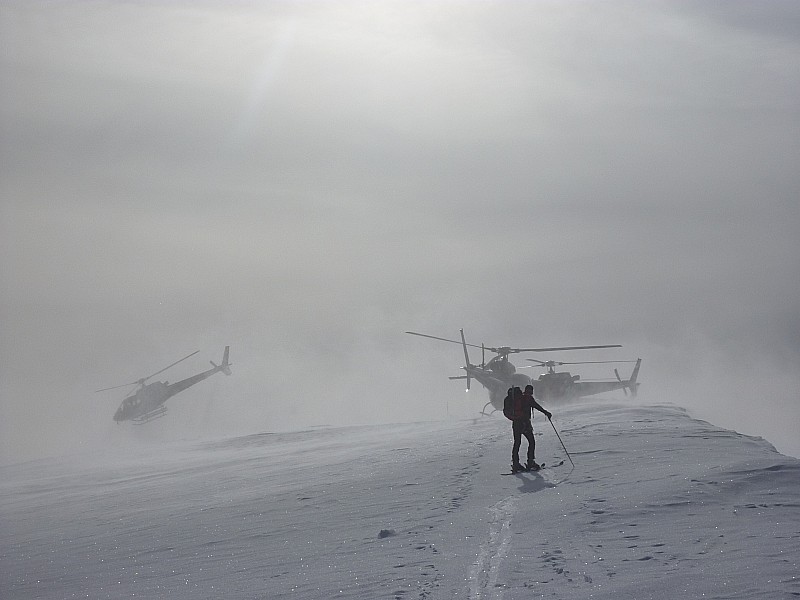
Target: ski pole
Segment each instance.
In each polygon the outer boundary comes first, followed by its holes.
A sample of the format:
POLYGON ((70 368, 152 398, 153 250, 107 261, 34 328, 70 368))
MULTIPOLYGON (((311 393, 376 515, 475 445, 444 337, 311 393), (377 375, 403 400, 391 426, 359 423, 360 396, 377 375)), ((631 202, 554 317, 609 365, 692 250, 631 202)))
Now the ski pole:
POLYGON ((575 466, 573 461, 562 440, 550 417, 547 418, 550 422, 564 450, 574 468, 574 466, 575 466))

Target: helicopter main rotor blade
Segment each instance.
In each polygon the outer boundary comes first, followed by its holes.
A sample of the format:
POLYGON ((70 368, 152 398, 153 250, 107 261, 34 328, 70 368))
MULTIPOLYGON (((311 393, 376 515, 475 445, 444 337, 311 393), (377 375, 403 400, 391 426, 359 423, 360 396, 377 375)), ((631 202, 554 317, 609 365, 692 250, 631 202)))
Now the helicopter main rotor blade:
POLYGON ((139 383, 138 381, 134 382, 133 382, 121 385, 104 388, 97 390, 95 390, 95 394, 96 393, 104 391, 112 390, 130 386, 139 383))
POLYGON ((196 354, 200 352, 198 350, 177 361, 162 369, 144 378, 139 381, 145 381, 161 373, 196 354))
MULTIPOLYGON (((599 345, 581 346, 559 347, 531 348, 520 348, 498 347, 479 346, 472 344, 465 344, 468 346, 488 350, 496 354, 508 354, 524 352, 545 352, 570 350, 591 349, 615 348, 623 346, 617 344, 613 345, 599 345)), ((415 332, 407 331, 404 333, 462 345, 463 342, 415 332)))
MULTIPOLYGON (((444 341, 457 344, 462 345, 461 341, 452 340, 435 336, 415 332, 407 331, 405 333, 418 336, 423 337, 444 341)), ((465 344, 470 347, 480 348, 482 347, 472 344, 465 344)))
MULTIPOLYGON (((528 361, 538 363, 538 365, 543 366, 547 366, 547 361, 543 361, 536 359, 525 359, 528 361)), ((536 365, 530 365, 533 366, 538 366, 536 365)))
POLYGON ((623 346, 621 345, 591 345, 589 346, 579 346, 561 347, 539 348, 510 349, 510 352, 514 353, 525 352, 540 352, 561 351, 570 350, 591 349, 614 348, 623 346))
POLYGON ((575 362, 561 363, 564 364, 599 364, 622 363, 635 363, 635 360, 610 360, 608 361, 587 361, 575 362))
POLYGON ((95 393, 105 391, 122 388, 133 385, 143 385, 149 379, 161 373, 196 354, 200 352, 198 350, 162 369, 148 376, 129 383, 124 384, 101 389, 95 391, 95 393))
MULTIPOLYGON (((553 364, 560 365, 566 365, 589 364, 599 364, 622 363, 633 363, 637 361, 633 360, 612 360, 610 361, 589 361, 567 362, 556 362, 553 364)), ((527 361, 536 362, 542 365, 546 365, 548 363, 546 361, 542 361, 535 359, 526 359, 527 361)))

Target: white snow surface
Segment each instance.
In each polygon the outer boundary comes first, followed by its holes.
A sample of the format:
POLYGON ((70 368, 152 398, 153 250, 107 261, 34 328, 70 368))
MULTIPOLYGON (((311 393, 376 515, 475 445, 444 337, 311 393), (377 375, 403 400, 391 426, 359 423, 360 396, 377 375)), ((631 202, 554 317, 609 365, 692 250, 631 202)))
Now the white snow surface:
MULTIPOLYGON (((160 443, 134 437, 145 428, 120 430, 130 441, 107 453, 0 466, 1 545, 0 550, 0 599, 128 598, 365 599, 568 599, 785 598, 800 597, 800 461, 777 453, 769 443, 693 419, 684 410, 672 405, 644 406, 597 400, 553 408, 553 421, 574 461, 533 473, 500 476, 510 468, 511 424, 500 416, 461 421, 321 429, 215 440, 160 443)), ((567 457, 551 425, 540 416, 534 421, 538 460, 552 465, 567 457)))

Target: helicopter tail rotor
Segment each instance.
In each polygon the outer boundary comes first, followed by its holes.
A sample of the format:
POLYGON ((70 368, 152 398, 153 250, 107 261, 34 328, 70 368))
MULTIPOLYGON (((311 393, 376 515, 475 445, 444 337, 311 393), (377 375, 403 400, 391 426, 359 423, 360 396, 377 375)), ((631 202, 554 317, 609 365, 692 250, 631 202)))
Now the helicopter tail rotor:
POLYGON ((627 382, 623 382, 623 381, 620 376, 618 371, 615 367, 614 372, 616 377, 619 383, 622 384, 622 389, 625 396, 627 397, 628 394, 627 389, 627 382))
POLYGON ((469 359, 468 352, 463 329, 460 330, 463 349, 465 357, 465 370, 467 374, 466 377, 467 384, 466 389, 468 392, 470 389, 470 384, 471 380, 469 372, 470 363, 469 359))
POLYGON ((213 367, 220 370, 226 375, 231 375, 232 373, 229 367, 230 366, 229 359, 229 346, 226 346, 225 348, 223 357, 221 365, 217 365, 212 361, 210 361, 213 367))
POLYGON ((630 389, 632 397, 636 397, 639 384, 637 382, 638 375, 641 363, 641 358, 635 360, 636 364, 629 380, 626 381, 621 379, 617 369, 615 367, 614 372, 617 379, 622 385, 623 391, 627 397, 628 391, 626 390, 630 389))

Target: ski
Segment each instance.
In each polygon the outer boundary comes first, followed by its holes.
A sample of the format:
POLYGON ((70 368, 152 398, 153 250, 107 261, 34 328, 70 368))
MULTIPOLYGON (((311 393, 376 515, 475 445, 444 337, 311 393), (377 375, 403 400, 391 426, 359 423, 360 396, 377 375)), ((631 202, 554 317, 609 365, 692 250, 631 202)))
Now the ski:
MULTIPOLYGON (((536 472, 545 468, 546 464, 542 462, 539 466, 539 469, 523 469, 518 471, 514 471, 502 473, 500 474, 504 476, 520 474, 521 473, 527 473, 536 472)), ((549 469, 550 468, 558 467, 564 464, 564 460, 562 460, 557 463, 550 465, 549 469)))
POLYGON ((535 472, 540 470, 545 467, 545 463, 541 463, 538 468, 526 468, 524 467, 516 471, 512 470, 511 472, 502 473, 502 475, 512 475, 520 473, 535 472))

